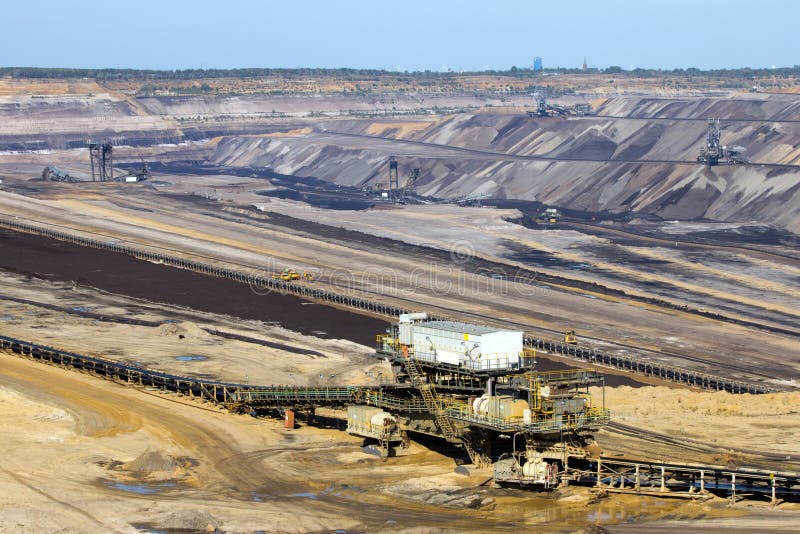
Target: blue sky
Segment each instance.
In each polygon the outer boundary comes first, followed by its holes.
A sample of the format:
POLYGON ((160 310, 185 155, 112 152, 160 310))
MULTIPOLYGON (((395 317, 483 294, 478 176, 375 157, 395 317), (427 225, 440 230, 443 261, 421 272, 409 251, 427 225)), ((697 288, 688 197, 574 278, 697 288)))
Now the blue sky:
POLYGON ((800 16, 800 0, 651 0, 447 1, 427 0, 373 1, 141 0, 131 1, 3 0, 0 39, 0 66, 149 68, 328 67, 381 68, 401 70, 465 70, 530 66, 533 56, 542 56, 545 67, 579 67, 586 55, 589 65, 603 68, 609 66, 660 68, 719 68, 789 66, 800 64, 800 45, 793 39, 800 16))

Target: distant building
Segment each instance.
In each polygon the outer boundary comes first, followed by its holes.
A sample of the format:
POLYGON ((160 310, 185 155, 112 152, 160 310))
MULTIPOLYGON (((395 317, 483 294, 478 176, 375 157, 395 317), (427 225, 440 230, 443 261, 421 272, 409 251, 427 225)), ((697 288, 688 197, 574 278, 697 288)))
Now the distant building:
POLYGON ((541 72, 543 69, 542 62, 542 58, 537 56, 538 57, 534 57, 533 64, 533 71, 536 72, 541 72))
POLYGON ((582 70, 586 71, 587 70, 588 70, 587 58, 585 56, 584 59, 582 66, 582 70))

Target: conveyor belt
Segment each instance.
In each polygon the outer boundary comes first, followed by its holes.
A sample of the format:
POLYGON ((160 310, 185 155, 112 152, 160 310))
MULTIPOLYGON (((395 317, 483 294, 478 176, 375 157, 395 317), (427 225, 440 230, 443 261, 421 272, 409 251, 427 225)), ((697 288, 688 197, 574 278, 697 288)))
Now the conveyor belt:
MULTIPOLYGON (((184 258, 122 245, 112 241, 103 241, 84 237, 0 217, 0 227, 31 233, 74 244, 124 254, 138 259, 166 264, 200 273, 232 280, 262 289, 267 288, 307 299, 324 301, 360 310, 392 317, 418 310, 408 310, 392 305, 354 296, 340 294, 320 288, 278 280, 184 258)), ((528 335, 524 339, 526 347, 544 350, 586 362, 707 389, 720 390, 732 393, 744 393, 759 394, 771 392, 774 388, 761 384, 750 383, 667 365, 640 358, 604 353, 591 348, 585 348, 528 335)), ((440 317, 429 315, 434 321, 440 317)))
MULTIPOLYGON (((391 386, 387 391, 359 386, 305 387, 283 386, 261 386, 208 380, 170 374, 94 357, 86 356, 0 335, 0 350, 5 350, 40 361, 64 366, 116 380, 147 386, 201 398, 233 409, 242 404, 249 407, 258 406, 291 407, 299 404, 308 406, 362 404, 411 411, 428 411, 422 399, 409 399, 391 394, 391 386)), ((680 491, 688 491, 687 496, 697 496, 709 491, 729 491, 736 497, 736 493, 771 493, 773 497, 800 494, 800 474, 787 472, 778 472, 741 468, 734 469, 716 466, 658 463, 644 461, 603 459, 569 471, 570 480, 580 483, 592 483, 606 491, 671 496, 680 491)), ((607 412, 598 415, 607 423, 607 412)), ((522 483, 517 479, 499 482, 522 483)))

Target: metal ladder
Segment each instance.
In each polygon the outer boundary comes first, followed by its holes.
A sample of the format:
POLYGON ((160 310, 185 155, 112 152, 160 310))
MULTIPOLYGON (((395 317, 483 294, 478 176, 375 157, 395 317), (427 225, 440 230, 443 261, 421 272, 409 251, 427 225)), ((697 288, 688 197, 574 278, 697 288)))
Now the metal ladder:
POLYGON ((463 438, 458 436, 452 422, 446 413, 444 402, 439 396, 433 384, 429 382, 428 378, 419 366, 417 360, 409 354, 408 350, 404 348, 403 353, 406 363, 405 369, 415 387, 420 391, 426 406, 434 416, 439 427, 447 441, 454 443, 461 443, 467 452, 473 464, 480 468, 491 462, 483 454, 477 451, 469 438, 463 438))

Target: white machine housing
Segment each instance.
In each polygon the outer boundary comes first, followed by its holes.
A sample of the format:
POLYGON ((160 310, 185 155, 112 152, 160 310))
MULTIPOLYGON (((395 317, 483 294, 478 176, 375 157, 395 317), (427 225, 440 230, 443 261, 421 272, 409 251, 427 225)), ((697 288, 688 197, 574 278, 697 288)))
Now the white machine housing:
POLYGON ((523 347, 523 332, 504 330, 483 326, 451 321, 434 321, 414 322, 412 318, 406 319, 401 316, 399 335, 399 343, 412 346, 415 356, 421 360, 463 366, 478 370, 507 369, 519 368, 523 347))

